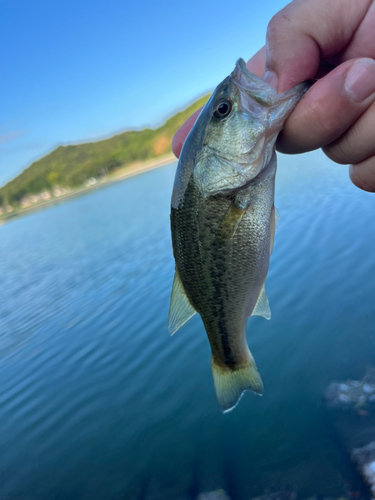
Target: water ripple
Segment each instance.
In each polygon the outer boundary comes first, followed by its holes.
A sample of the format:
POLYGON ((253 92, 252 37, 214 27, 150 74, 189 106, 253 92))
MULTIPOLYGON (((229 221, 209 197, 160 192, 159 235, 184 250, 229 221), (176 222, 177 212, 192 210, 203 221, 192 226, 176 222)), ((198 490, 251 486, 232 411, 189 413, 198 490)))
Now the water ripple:
POLYGON ((171 338, 166 325, 174 268, 169 231, 169 203, 174 167, 163 168, 2 226, 0 273, 0 418, 2 422, 0 466, 0 496, 8 499, 24 497, 40 500, 59 498, 104 499, 176 498, 195 492, 223 487, 240 500, 261 494, 265 488, 277 485, 279 477, 307 495, 342 496, 340 474, 348 478, 347 462, 324 426, 325 418, 321 402, 322 392, 332 378, 362 377, 365 364, 375 364, 373 324, 375 316, 371 299, 375 294, 375 261, 372 257, 373 196, 354 189, 347 180, 346 175, 317 154, 281 159, 277 181, 277 204, 281 217, 266 285, 272 311, 272 321, 251 317, 248 326, 248 340, 266 386, 263 399, 247 393, 236 410, 223 417, 217 409, 209 363, 209 346, 198 314, 171 338), (314 470, 314 484, 301 484, 301 463, 314 470))

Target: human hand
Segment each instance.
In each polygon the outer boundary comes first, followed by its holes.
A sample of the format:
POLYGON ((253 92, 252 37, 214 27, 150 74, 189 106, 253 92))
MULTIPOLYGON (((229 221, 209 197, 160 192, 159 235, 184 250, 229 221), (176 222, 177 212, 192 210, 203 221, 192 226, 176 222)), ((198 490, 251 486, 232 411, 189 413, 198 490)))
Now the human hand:
MULTIPOLYGON (((294 0, 272 18, 267 29, 266 45, 247 64, 248 69, 259 76, 263 77, 281 93, 301 82, 313 78, 318 79, 301 100, 286 122, 277 142, 277 150, 289 154, 301 153, 321 148, 328 157, 336 163, 351 164, 349 172, 352 182, 361 189, 375 192, 375 4, 372 0, 294 0)), ((178 158, 185 138, 199 115, 197 110, 177 132, 172 142, 173 152, 178 158)))

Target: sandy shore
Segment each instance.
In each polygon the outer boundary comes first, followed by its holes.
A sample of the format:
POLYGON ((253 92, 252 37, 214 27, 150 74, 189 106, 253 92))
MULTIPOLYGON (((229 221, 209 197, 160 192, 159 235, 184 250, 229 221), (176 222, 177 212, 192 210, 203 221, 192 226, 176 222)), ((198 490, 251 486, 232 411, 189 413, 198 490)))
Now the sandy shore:
MULTIPOLYGON (((176 157, 172 154, 168 154, 156 160, 152 160, 145 162, 139 162, 131 165, 124 168, 119 171, 118 176, 112 181, 114 182, 125 179, 132 176, 143 173, 147 171, 152 170, 159 167, 164 166, 175 161, 177 161, 176 157)), ((111 182, 111 180, 108 181, 111 182)))
POLYGON ((144 162, 139 162, 120 168, 112 173, 108 178, 89 187, 84 187, 75 189, 66 194, 44 202, 39 203, 24 209, 20 209, 0 217, 0 226, 16 217, 32 212, 43 209, 55 204, 66 201, 72 198, 85 194, 94 190, 100 189, 112 184, 143 173, 166 165, 175 161, 177 161, 174 155, 172 154, 165 155, 157 159, 151 160, 144 162))

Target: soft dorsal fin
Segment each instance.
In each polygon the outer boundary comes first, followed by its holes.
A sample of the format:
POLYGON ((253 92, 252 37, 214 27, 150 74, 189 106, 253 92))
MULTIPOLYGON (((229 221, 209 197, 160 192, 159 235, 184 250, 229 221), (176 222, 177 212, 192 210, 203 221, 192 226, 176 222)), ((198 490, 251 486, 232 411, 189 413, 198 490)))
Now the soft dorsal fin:
POLYGON ((251 315, 255 315, 262 316, 266 319, 269 320, 271 317, 271 312, 269 304, 268 298, 265 291, 265 287, 263 286, 257 302, 253 311, 251 315))
POLYGON ((192 317, 196 312, 192 305, 190 303, 183 286, 177 269, 176 268, 172 289, 168 322, 168 326, 171 336, 192 317))

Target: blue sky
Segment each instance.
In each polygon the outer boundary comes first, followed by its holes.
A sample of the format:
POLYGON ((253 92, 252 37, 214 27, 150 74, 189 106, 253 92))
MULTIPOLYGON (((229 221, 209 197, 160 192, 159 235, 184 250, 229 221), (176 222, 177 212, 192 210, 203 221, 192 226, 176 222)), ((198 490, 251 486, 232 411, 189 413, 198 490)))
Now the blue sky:
POLYGON ((0 185, 4 184, 36 159, 55 148, 58 144, 94 140, 127 129, 158 125, 177 110, 183 108, 201 94, 215 87, 233 68, 237 57, 248 58, 263 45, 267 23, 272 16, 288 2, 279 0, 257 1, 191 0, 183 2, 172 1, 112 0, 101 1, 69 0, 62 2, 39 0, 0 0, 0 50, 2 67, 0 73, 0 185))

